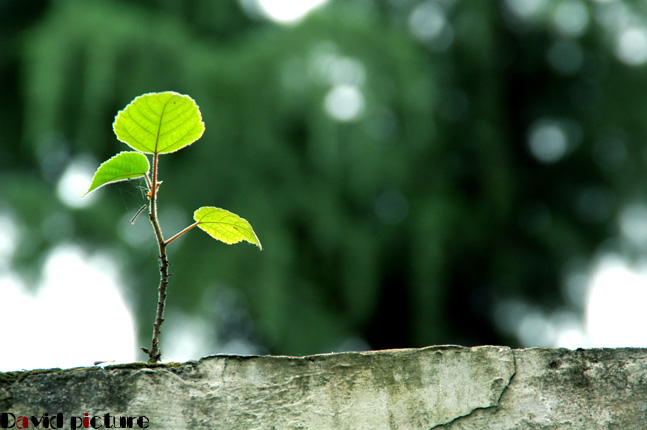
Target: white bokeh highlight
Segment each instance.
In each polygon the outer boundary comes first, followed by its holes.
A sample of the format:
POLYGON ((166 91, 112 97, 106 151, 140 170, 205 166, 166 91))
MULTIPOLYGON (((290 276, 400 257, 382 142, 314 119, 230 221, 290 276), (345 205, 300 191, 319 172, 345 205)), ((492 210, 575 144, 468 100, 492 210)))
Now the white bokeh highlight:
POLYGON ((304 18, 311 12, 321 7, 326 4, 329 0, 255 0, 261 11, 268 19, 281 24, 296 24, 304 18))
POLYGON ((132 362, 135 358, 134 326, 131 314, 117 288, 118 268, 108 257, 99 255, 88 256, 75 246, 68 245, 55 248, 46 259, 42 281, 35 291, 29 290, 18 277, 9 273, 0 277, 0 301, 2 308, 0 315, 0 332, 5 348, 0 358, 0 371, 40 368, 90 366, 97 361, 132 362))
POLYGON ((647 267, 639 268, 631 268, 619 255, 608 255, 601 260, 595 272, 589 289, 585 319, 587 332, 594 347, 647 347, 647 313, 644 308, 647 301, 647 267))

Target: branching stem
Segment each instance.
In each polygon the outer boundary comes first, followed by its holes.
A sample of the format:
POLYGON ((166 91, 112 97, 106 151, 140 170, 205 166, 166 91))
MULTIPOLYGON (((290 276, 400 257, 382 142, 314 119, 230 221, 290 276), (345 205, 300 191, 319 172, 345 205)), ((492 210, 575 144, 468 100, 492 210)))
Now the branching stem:
POLYGON ((166 247, 168 244, 164 239, 158 218, 157 209, 157 192, 159 184, 157 181, 158 153, 155 153, 153 163, 153 177, 150 192, 150 197, 149 218, 153 227, 158 244, 159 249, 160 271, 160 282, 158 290, 158 299, 156 317, 153 326, 153 331, 152 342, 150 350, 142 348, 149 356, 149 363, 157 363, 161 358, 161 350, 159 346, 159 340, 161 332, 161 326, 164 320, 164 311, 167 294, 168 280, 169 277, 168 268, 170 264, 166 252, 166 247))
POLYGON ((159 343, 159 339, 161 334, 161 327, 164 320, 164 312, 167 295, 167 289, 170 275, 168 269, 170 264, 166 252, 166 247, 177 238, 198 225, 198 222, 191 225, 176 234, 169 239, 165 241, 159 222, 157 210, 158 189, 161 182, 158 182, 158 154, 154 153, 153 164, 152 181, 146 176, 149 193, 150 202, 149 209, 149 218, 154 230, 158 244, 160 265, 160 282, 158 290, 158 299, 156 315, 153 327, 152 343, 150 349, 142 348, 143 351, 149 355, 149 363, 158 363, 161 359, 161 351, 159 343))
POLYGON ((189 226, 179 232, 167 240, 166 240, 165 244, 167 245, 169 244, 182 235, 195 227, 200 223, 196 222, 189 226))

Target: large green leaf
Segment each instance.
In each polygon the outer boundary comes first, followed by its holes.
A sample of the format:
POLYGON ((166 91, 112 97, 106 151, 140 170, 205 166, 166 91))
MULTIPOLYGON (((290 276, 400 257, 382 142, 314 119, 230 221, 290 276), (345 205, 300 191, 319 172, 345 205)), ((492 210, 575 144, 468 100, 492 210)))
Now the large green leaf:
POLYGON ((122 110, 118 113, 113 124, 113 129, 118 139, 134 149, 144 153, 169 153, 174 152, 192 143, 201 137, 205 128, 198 106, 191 97, 174 92, 162 92, 145 94, 136 98, 122 110))
POLYGON ((203 230, 214 238, 228 244, 233 244, 244 240, 257 246, 262 250, 261 244, 249 222, 235 214, 223 209, 215 207, 202 207, 194 212, 194 218, 198 223, 198 227, 203 230))
POLYGON ((121 152, 101 164, 95 173, 89 188, 83 196, 100 187, 107 184, 135 178, 141 177, 148 173, 150 167, 148 159, 144 154, 137 152, 121 152))

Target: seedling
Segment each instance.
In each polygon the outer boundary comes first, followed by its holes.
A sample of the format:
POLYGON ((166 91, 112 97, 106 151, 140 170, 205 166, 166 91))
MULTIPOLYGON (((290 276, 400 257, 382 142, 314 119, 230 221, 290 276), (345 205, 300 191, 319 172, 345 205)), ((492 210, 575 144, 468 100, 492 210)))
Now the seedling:
POLYGON ((159 343, 169 280, 169 262, 166 249, 169 244, 193 228, 198 227, 214 238, 228 244, 246 241, 262 248, 261 244, 250 224, 244 219, 226 210, 209 206, 201 207, 194 212, 195 222, 168 239, 164 238, 157 214, 158 197, 162 182, 158 173, 158 160, 160 155, 175 152, 193 143, 201 137, 205 128, 198 106, 191 97, 173 92, 161 92, 144 94, 136 98, 117 114, 113 126, 117 139, 136 150, 121 152, 101 164, 95 173, 90 186, 84 196, 105 184, 144 177, 146 185, 148 202, 131 219, 132 224, 146 208, 158 243, 161 276, 158 291, 157 309, 153 329, 151 349, 141 348, 148 355, 150 364, 161 360, 161 352, 159 343), (152 156, 152 175, 150 171, 149 156, 152 156))

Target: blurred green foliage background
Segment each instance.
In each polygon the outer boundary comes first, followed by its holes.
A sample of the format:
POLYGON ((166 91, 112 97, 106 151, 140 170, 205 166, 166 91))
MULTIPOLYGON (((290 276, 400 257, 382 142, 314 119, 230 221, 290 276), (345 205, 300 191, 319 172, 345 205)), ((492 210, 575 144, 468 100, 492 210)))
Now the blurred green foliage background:
POLYGON ((218 342, 244 338, 260 352, 303 354, 343 349, 354 338, 371 348, 416 347, 442 343, 519 345, 513 329, 496 325, 496 307, 507 300, 519 300, 547 310, 566 309, 580 314, 582 305, 563 292, 569 276, 586 270, 599 252, 614 251, 637 256, 645 245, 622 235, 619 221, 626 208, 644 208, 647 122, 647 7, 643 1, 524 0, 479 1, 457 0, 332 0, 296 25, 279 25, 261 16, 251 1, 178 0, 0 1, 0 211, 12 217, 20 232, 10 266, 35 285, 46 252, 63 243, 74 243, 88 253, 109 252, 120 264, 125 293, 136 317, 142 346, 149 341, 158 281, 155 240, 144 216, 133 226, 127 221, 146 200, 135 182, 101 189, 89 204, 66 203, 60 187, 88 177, 100 162, 127 147, 115 140, 111 127, 116 112, 143 92, 172 90, 192 96, 200 106, 207 129, 203 138, 186 149, 161 159, 160 219, 167 237, 189 224, 194 209, 205 204, 227 208, 252 222, 265 250, 243 245, 228 247, 192 231, 168 249, 172 267, 167 326, 174 324, 172 314, 196 315, 217 329, 218 342))

